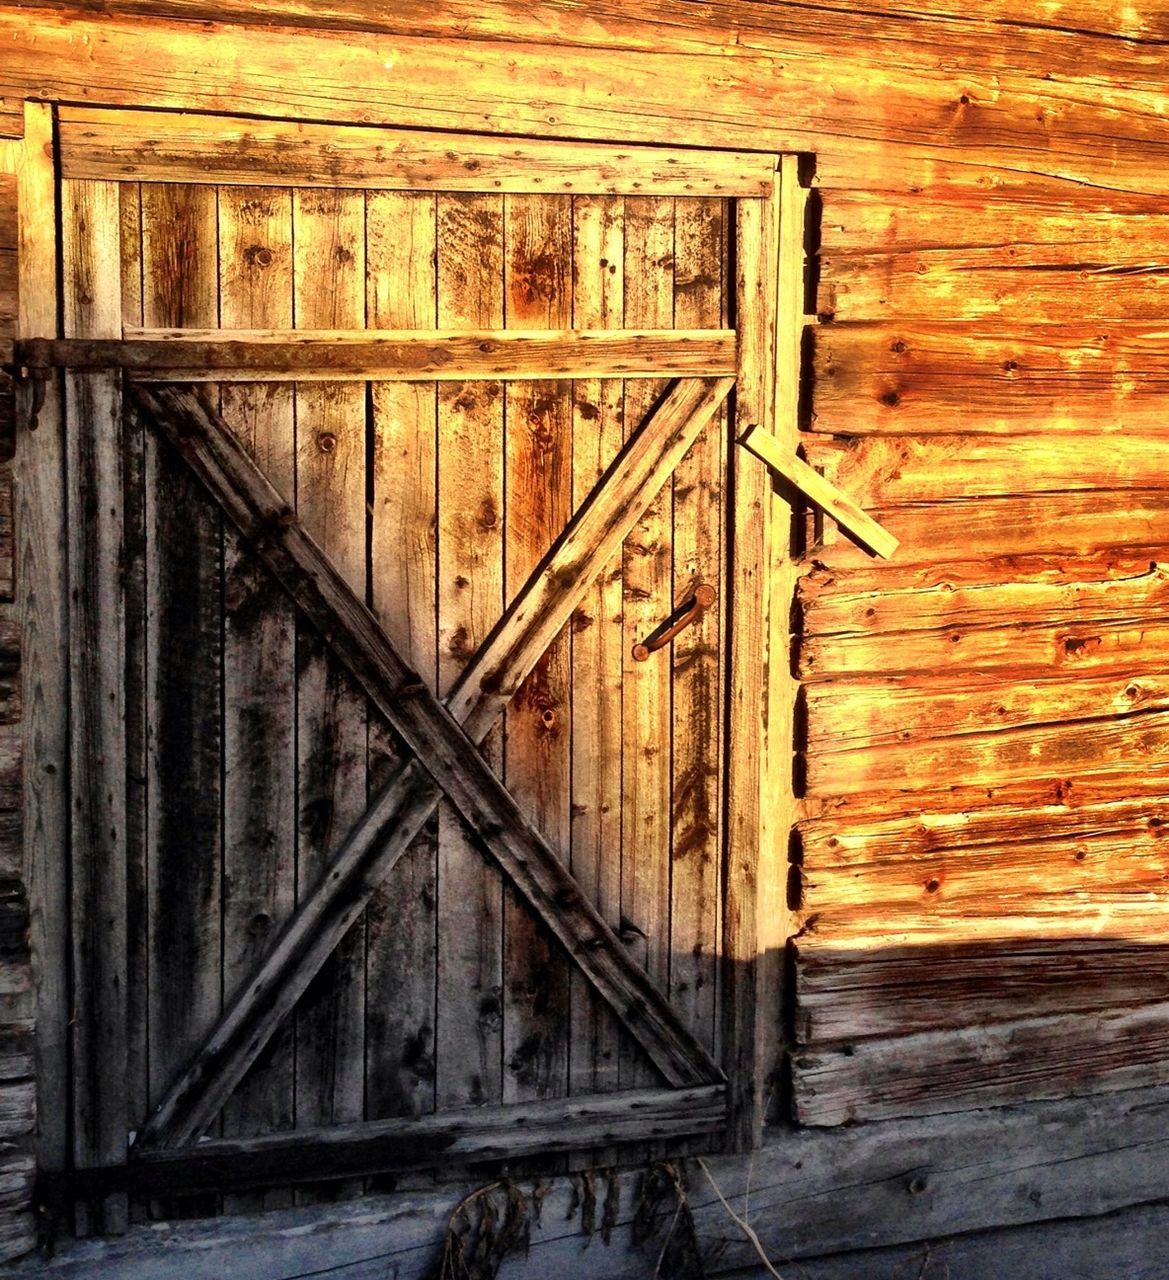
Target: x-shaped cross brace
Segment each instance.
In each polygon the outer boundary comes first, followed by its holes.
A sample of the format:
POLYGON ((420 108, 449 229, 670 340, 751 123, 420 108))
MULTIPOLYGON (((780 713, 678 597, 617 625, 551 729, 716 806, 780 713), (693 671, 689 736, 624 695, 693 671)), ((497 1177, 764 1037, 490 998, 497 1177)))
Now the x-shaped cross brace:
POLYGON ((403 660, 369 609, 353 593, 225 424, 190 387, 134 387, 134 394, 157 429, 173 443, 225 512, 413 753, 387 783, 345 840, 317 887, 290 919, 273 948, 238 994, 140 1131, 134 1146, 141 1151, 174 1147, 193 1141, 205 1130, 388 872, 417 835, 444 794, 671 1085, 681 1086, 718 1082, 723 1073, 671 1009, 665 996, 633 960, 477 750, 503 709, 734 385, 734 379, 681 379, 621 452, 470 663, 443 704, 403 660))

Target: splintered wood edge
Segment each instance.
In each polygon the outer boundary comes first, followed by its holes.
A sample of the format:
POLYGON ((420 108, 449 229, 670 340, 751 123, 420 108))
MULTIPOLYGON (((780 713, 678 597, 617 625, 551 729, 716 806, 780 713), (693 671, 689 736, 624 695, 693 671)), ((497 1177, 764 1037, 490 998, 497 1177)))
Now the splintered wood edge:
POLYGON ((811 501, 822 508, 852 535, 881 557, 890 559, 900 545, 899 540, 869 515, 849 497, 795 454, 787 455, 775 437, 756 425, 750 425, 740 436, 737 442, 794 485, 811 501))

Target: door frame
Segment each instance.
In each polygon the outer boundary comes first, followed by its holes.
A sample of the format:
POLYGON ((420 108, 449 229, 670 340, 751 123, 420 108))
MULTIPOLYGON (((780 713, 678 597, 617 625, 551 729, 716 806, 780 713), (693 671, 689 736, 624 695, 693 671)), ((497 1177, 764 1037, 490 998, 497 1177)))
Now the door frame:
MULTIPOLYGON (((45 144, 54 126, 49 104, 28 103, 20 187, 20 339, 60 339, 55 307, 23 304, 51 278, 56 297, 56 246, 45 252, 43 228, 56 223, 57 177, 98 181, 145 180, 116 148, 135 145, 134 123, 156 135, 148 175, 155 180, 273 182, 254 168, 256 142, 283 133, 306 147, 346 137, 362 165, 377 156, 377 181, 418 189, 420 172, 437 189, 526 189, 515 171, 522 164, 576 183, 570 190, 736 197, 735 269, 739 329, 735 436, 755 424, 795 446, 803 304, 803 189, 795 156, 501 139, 488 135, 422 134, 408 130, 250 121, 97 108, 58 108, 57 159, 45 144), (208 146, 226 138, 237 177, 207 171, 208 146), (50 192, 54 201, 51 222, 43 221, 50 192), (702 179, 722 189, 695 190, 702 179), (666 187, 646 190, 649 179, 666 187)), ((735 610, 727 675, 728 785, 731 798, 726 836, 723 1033, 727 1077, 726 1143, 737 1150, 757 1146, 769 1096, 778 1080, 780 985, 786 926, 787 841, 794 812, 791 759, 794 688, 788 661, 788 620, 794 569, 791 554, 792 503, 775 488, 766 468, 743 448, 728 450, 734 552, 725 588, 735 610)), ((33 785, 26 788, 26 842, 34 894, 34 947, 39 947, 38 984, 46 1030, 40 1049, 42 1087, 52 1092, 68 1075, 67 995, 50 959, 66 960, 53 923, 67 906, 61 833, 68 802, 68 708, 43 702, 60 659, 35 643, 26 650, 25 682, 33 785)), ((25 392, 20 447, 22 550, 18 579, 27 634, 64 636, 60 611, 68 591, 67 521, 59 490, 64 456, 62 400, 57 374, 40 369, 25 392)), ((64 1125, 50 1125, 43 1136, 41 1167, 60 1172, 74 1164, 115 1170, 126 1159, 112 1126, 99 1124, 87 1142, 67 1153, 64 1125)), ((67 375, 115 393, 118 374, 91 370, 67 375)), ((121 322, 91 336, 122 342, 121 322)), ((320 175, 321 183, 359 185, 356 177, 320 175)), ((98 902, 119 889, 108 883, 94 889, 98 902)), ((303 184, 303 175, 283 173, 284 185, 303 184)), ((360 185, 371 186, 369 168, 361 168, 360 185)), ((393 1141, 409 1139, 400 1121, 393 1141)), ((116 971, 109 998, 116 1006, 116 971)), ((117 1229, 114 1209, 106 1229, 117 1229)))

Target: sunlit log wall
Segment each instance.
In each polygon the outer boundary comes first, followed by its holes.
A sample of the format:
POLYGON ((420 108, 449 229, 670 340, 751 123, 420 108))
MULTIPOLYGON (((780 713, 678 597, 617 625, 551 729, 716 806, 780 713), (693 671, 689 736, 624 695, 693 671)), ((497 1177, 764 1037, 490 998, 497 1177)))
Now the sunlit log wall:
MULTIPOLYGON (((914 1114, 1149 1082, 1169 1076, 1169 995, 1162 943, 1167 862, 1161 846, 1169 690, 1167 404, 1165 42, 1169 11, 1110 0, 1054 0, 1041 10, 1017 0, 792 4, 669 0, 525 3, 193 0, 105 0, 85 6, 0 10, 0 133, 19 135, 23 98, 254 113, 303 118, 814 153, 820 222, 808 304, 822 318, 808 342, 807 453, 903 540, 892 563, 877 563, 830 530, 807 557, 795 660, 805 685, 800 748, 807 797, 791 886, 794 982, 788 996, 795 1115, 808 1124, 914 1114)), ((0 327, 10 332, 15 312, 14 184, 0 177, 0 327)), ((15 835, 5 827, 0 862, 16 867, 15 835)), ((11 563, 9 525, 0 560, 11 563)))

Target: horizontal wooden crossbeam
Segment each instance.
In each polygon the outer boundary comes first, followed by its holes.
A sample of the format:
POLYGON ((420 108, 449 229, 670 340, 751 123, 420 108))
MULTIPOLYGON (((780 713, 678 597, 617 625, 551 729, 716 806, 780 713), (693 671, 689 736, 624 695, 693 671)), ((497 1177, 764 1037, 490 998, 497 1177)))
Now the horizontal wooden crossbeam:
POLYGON ((117 1189, 150 1196, 205 1191, 228 1191, 402 1172, 433 1167, 437 1158, 462 1165, 689 1137, 719 1131, 726 1123, 726 1087, 718 1084, 686 1089, 643 1089, 589 1097, 540 1100, 505 1106, 474 1108, 424 1116, 283 1132, 251 1138, 209 1140, 178 1150, 133 1152, 129 1166, 80 1172, 71 1179, 74 1194, 101 1195, 117 1189))
POLYGON ((121 369, 143 382, 329 381, 346 380, 413 381, 524 380, 710 376, 733 375, 737 366, 735 330, 596 330, 372 331, 127 330, 123 339, 30 339, 16 345, 16 362, 32 371, 61 366, 76 372, 121 369))
POLYGON ((59 109, 60 160, 62 177, 129 181, 488 193, 599 194, 765 197, 770 193, 776 157, 758 153, 490 137, 474 134, 420 132, 382 127, 322 125, 183 113, 63 107, 59 109))
MULTIPOLYGON (((139 1147, 173 1147, 193 1139, 208 1125, 386 875, 433 812, 442 792, 415 760, 403 765, 380 791, 249 981, 245 982, 188 1067, 176 1078, 138 1136, 139 1147)), ((680 382, 634 434, 507 611, 448 696, 447 707, 473 743, 481 743, 505 705, 568 618, 597 574, 603 569, 733 386, 732 380, 680 382)), ((137 395, 160 427, 191 450, 195 433, 225 439, 210 412, 190 390, 137 388, 137 395)), ((719 1073, 701 1049, 702 1071, 719 1073)))
POLYGON ((900 545, 899 540, 869 515, 856 503, 795 453, 787 449, 772 435, 754 424, 746 429, 739 442, 796 487, 810 500, 834 518, 842 527, 875 553, 889 559, 900 545))

